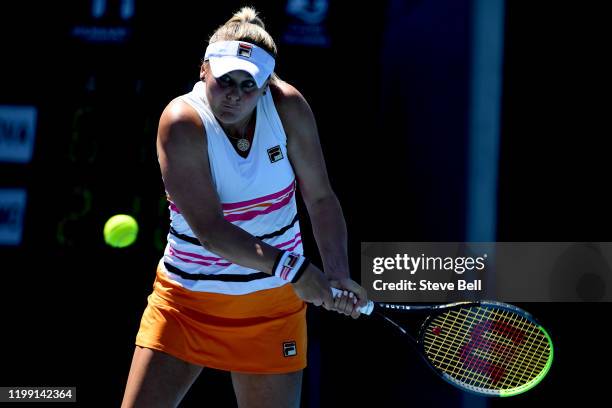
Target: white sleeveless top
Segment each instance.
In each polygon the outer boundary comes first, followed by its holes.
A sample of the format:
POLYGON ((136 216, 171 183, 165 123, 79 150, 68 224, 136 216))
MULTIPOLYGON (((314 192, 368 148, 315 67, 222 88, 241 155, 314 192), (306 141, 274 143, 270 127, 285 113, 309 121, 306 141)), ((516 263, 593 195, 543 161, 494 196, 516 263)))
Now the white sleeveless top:
MULTIPOLYGON (((267 243, 280 249, 303 253, 302 242, 295 198, 296 182, 293 169, 288 159, 285 133, 270 92, 261 96, 257 104, 256 123, 251 149, 246 158, 241 157, 236 151, 211 111, 206 98, 205 82, 197 82, 191 92, 179 97, 197 111, 204 125, 208 142, 207 147, 212 178, 221 202, 225 219, 267 243)), ((259 271, 235 264, 203 248, 174 203, 170 201, 170 216, 171 222, 167 245, 161 263, 162 269, 172 281, 185 288, 194 291, 239 295, 282 286, 286 281, 259 271)))

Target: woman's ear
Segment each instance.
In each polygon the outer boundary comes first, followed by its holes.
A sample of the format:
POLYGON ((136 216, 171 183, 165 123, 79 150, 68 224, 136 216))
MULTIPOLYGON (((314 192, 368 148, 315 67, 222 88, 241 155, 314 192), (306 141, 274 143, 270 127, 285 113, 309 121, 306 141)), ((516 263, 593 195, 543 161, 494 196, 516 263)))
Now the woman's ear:
POLYGON ((200 72, 200 79, 205 82, 206 78, 206 64, 204 61, 201 65, 200 72))

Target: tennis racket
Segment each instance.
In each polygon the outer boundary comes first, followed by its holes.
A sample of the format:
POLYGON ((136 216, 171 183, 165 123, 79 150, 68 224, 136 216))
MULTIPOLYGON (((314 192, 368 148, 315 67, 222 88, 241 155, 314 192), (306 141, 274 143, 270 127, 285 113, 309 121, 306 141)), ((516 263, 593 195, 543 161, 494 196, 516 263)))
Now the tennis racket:
MULTIPOLYGON (((541 382, 550 369, 553 359, 553 343, 547 331, 527 312, 513 305, 492 301, 471 301, 429 306, 380 303, 370 302, 359 310, 366 315, 374 313, 398 329, 416 348, 431 368, 449 383, 465 391, 484 396, 508 397, 524 393, 541 382), (397 312, 420 312, 427 314, 416 336, 409 334, 407 330, 382 313, 383 310, 397 312)), ((342 291, 332 287, 333 297, 339 296, 342 291)))

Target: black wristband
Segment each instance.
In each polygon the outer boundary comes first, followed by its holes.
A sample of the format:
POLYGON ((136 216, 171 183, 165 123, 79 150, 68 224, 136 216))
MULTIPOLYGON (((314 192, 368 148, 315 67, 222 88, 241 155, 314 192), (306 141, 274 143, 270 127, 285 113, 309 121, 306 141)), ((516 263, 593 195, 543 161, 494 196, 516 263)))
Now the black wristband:
POLYGON ((272 268, 272 275, 275 276, 277 268, 281 259, 283 256, 285 251, 281 250, 278 254, 272 268))
POLYGON ((296 283, 301 277, 305 270, 308 266, 310 263, 311 262, 307 259, 304 259, 304 261, 298 270, 291 282, 292 283, 296 283))

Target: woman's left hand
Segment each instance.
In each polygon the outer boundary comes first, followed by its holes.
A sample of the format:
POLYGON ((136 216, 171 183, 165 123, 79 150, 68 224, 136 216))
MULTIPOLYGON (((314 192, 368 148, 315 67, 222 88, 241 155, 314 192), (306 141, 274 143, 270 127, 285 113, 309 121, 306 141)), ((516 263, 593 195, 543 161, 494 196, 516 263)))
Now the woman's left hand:
POLYGON ((359 309, 367 304, 368 300, 366 290, 350 278, 343 278, 345 279, 333 280, 330 281, 330 285, 342 291, 341 295, 334 297, 334 305, 333 310, 351 317, 355 319, 359 317, 360 313, 359 309))

